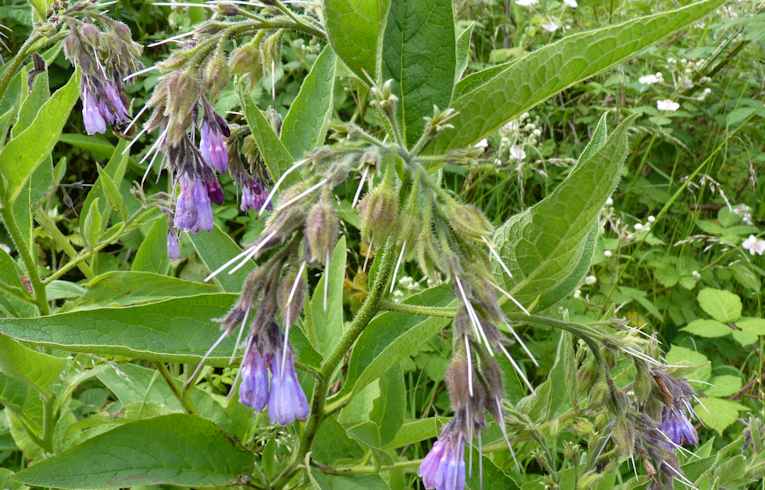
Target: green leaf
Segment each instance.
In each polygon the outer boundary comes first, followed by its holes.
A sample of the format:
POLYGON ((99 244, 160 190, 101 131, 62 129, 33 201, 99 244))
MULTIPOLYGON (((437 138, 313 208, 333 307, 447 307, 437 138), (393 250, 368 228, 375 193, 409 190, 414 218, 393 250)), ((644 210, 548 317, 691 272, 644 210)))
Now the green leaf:
POLYGON ((33 386, 42 394, 49 394, 51 385, 57 381, 66 364, 66 360, 61 358, 42 353, 23 345, 4 335, 0 335, 0 371, 8 376, 25 382, 33 386))
POLYGON ((78 69, 63 88, 58 90, 41 108, 29 127, 10 140, 7 145, 0 150, 0 173, 4 177, 6 198, 10 201, 14 201, 29 178, 40 164, 51 152, 57 141, 62 129, 68 118, 69 114, 79 95, 80 81, 80 73, 78 69))
MULTIPOLYGON (((271 124, 266 117, 249 96, 241 95, 246 119, 264 162, 273 181, 278 180, 283 173, 293 164, 294 158, 278 137, 271 124)), ((284 184, 288 186, 298 180, 298 176, 295 172, 285 178, 284 184)))
POLYGON ((29 485, 49 487, 79 489, 163 484, 198 487, 233 485, 251 472, 253 463, 253 455, 235 446, 227 436, 211 422, 191 415, 173 414, 127 424, 90 439, 82 444, 41 462, 17 474, 15 479, 29 485))
MULTIPOLYGON (((56 348, 66 351, 125 356, 138 359, 173 362, 198 362, 220 334, 219 325, 213 319, 223 317, 237 297, 232 294, 208 294, 173 299, 137 306, 117 308, 102 308, 58 314, 40 318, 20 319, 0 319, 0 332, 18 340, 56 348)), ((229 337, 211 354, 209 364, 220 366, 227 365, 233 349, 234 338, 229 337)))
MULTIPOLYGON (((48 75, 48 71, 44 71, 35 76, 31 89, 24 99, 17 115, 16 122, 13 127, 12 132, 12 138, 17 135, 31 124, 40 109, 49 98, 50 94, 48 75)), ((27 70, 22 70, 24 81, 28 80, 29 74, 27 70)), ((22 90, 26 90, 27 84, 22 84, 22 90)))
MULTIPOLYGON (((126 221, 128 217, 128 213, 122 196, 119 189, 108 173, 99 166, 97 166, 99 175, 98 182, 100 182, 104 194, 106 198, 106 203, 111 206, 112 209, 116 209, 123 221, 126 221)), ((123 160, 127 161, 127 155, 125 155, 123 160)))
POLYGON ((190 281, 143 271, 110 271, 94 278, 86 284, 87 292, 76 304, 80 306, 86 305, 109 306, 124 306, 157 301, 176 297, 189 296, 208 293, 215 293, 217 289, 216 285, 190 281))
POLYGON ((403 373, 399 365, 394 365, 386 371, 380 379, 380 396, 375 400, 373 409, 369 418, 374 422, 379 432, 377 447, 383 447, 392 441, 402 425, 405 416, 407 405, 407 396, 403 373))
POLYGON ((587 32, 575 34, 528 54, 515 62, 489 80, 454 100, 452 106, 459 114, 451 121, 455 128, 446 130, 429 145, 429 151, 434 154, 444 154, 450 149, 466 147, 478 141, 510 120, 563 90, 616 64, 671 33, 686 27, 723 4, 726 0, 705 0, 674 10, 635 19, 619 24, 587 32))
POLYGON ((722 435, 725 429, 737 421, 739 412, 748 411, 749 408, 738 403, 718 398, 706 397, 702 397, 694 408, 695 413, 702 422, 722 435))
POLYGON ((748 267, 742 263, 739 262, 730 267, 733 273, 735 280, 744 287, 759 293, 761 289, 761 282, 759 276, 748 267))
POLYGON ((717 321, 725 323, 734 322, 740 318, 742 310, 742 304, 741 300, 736 294, 723 290, 711 288, 704 288, 699 292, 697 297, 699 304, 703 310, 717 321))
POLYGON ((331 257, 329 265, 315 289, 309 305, 309 313, 310 317, 307 322, 308 337, 316 348, 319 353, 325 356, 329 354, 341 338, 344 330, 343 305, 343 288, 344 284, 347 252, 345 235, 338 242, 331 257), (325 306, 325 293, 326 295, 326 309, 325 306))
POLYGON ((315 62, 310 72, 303 82, 297 95, 284 119, 281 131, 281 141, 292 156, 297 159, 303 158, 305 154, 324 142, 329 124, 333 113, 333 102, 336 67, 336 56, 330 47, 325 47, 315 62))
POLYGON ((743 318, 735 322, 736 327, 745 332, 758 336, 765 336, 765 319, 759 318, 743 318))
POLYGON ((100 198, 97 198, 92 201, 83 219, 81 232, 84 239, 87 244, 91 249, 96 247, 100 236, 105 224, 99 205, 100 198))
POLYGON ((329 41, 336 54, 344 61, 346 65, 364 81, 376 80, 380 69, 380 54, 382 47, 383 34, 390 4, 390 0, 323 0, 323 12, 329 41))
POLYGON ((456 71, 456 45, 452 0, 392 0, 384 37, 382 57, 382 68, 383 80, 394 80, 394 92, 399 96, 399 110, 406 142, 411 146, 415 144, 423 131, 425 117, 432 116, 434 105, 443 110, 450 106, 456 71))
POLYGON ((470 60, 470 56, 471 38, 475 23, 471 23, 458 35, 456 43, 456 57, 455 84, 459 81, 467 68, 470 60))
POLYGON ((65 133, 60 136, 59 141, 66 144, 88 151, 97 159, 109 159, 114 153, 115 149, 113 145, 109 143, 107 139, 102 136, 65 133))
MULTIPOLYGON (((235 256, 243 251, 230 236, 216 224, 212 230, 187 234, 199 257, 203 261, 210 271, 216 270, 235 256)), ((256 267, 255 262, 249 261, 246 265, 233 274, 225 271, 215 276, 214 280, 225 290, 231 292, 236 292, 240 291, 248 274, 256 267)))
POLYGON ((108 223, 109 218, 113 209, 118 209, 120 213, 127 214, 122 196, 119 190, 125 175, 129 161, 129 153, 125 150, 129 142, 121 139, 117 146, 110 153, 111 157, 104 168, 99 170, 99 177, 88 193, 83 204, 82 209, 89 209, 95 198, 100 200, 99 208, 100 212, 104 219, 104 224, 108 223), (114 200, 119 200, 122 204, 115 207, 114 200), (108 178, 111 182, 105 182, 108 178), (107 191, 107 187, 113 188, 107 191), (111 192, 112 196, 108 197, 111 192))
MULTIPOLYGON (((666 355, 666 363, 675 366, 680 366, 682 374, 694 384, 694 381, 705 382, 711 377, 711 363, 707 357, 700 353, 677 345, 672 345, 671 349, 666 355)), ((705 383, 702 388, 706 387, 705 383)))
POLYGON ((320 490, 356 490, 360 489, 371 490, 389 490, 388 486, 379 476, 375 475, 342 476, 328 475, 315 471, 312 475, 320 490))
POLYGON ((588 269, 594 246, 592 234, 595 229, 600 211, 619 180, 623 163, 628 152, 627 130, 630 122, 626 121, 609 134, 606 128, 605 115, 600 121, 588 146, 584 151, 573 171, 552 193, 536 205, 513 217, 498 229, 495 236, 495 242, 505 263, 513 274, 512 278, 507 277, 499 266, 495 266, 495 273, 503 278, 506 286, 522 304, 529 305, 536 302, 538 310, 547 308, 576 288, 576 283, 588 269))
POLYGON ((698 336, 710 338, 722 337, 732 333, 732 329, 724 324, 714 320, 703 319, 699 319, 693 321, 683 328, 681 330, 691 333, 698 336))
MULTIPOLYGON (((381 376, 392 366, 425 347, 426 341, 439 332, 450 322, 448 318, 429 317, 425 318, 397 312, 386 312, 374 318, 360 336, 352 352, 342 393, 357 393, 367 385, 381 376)), ((446 306, 454 299, 448 288, 438 287, 427 290, 408 299, 405 303, 432 306, 446 306)))
POLYGON ((445 423, 445 419, 440 419, 437 417, 430 417, 405 422, 396 433, 392 440, 386 446, 387 449, 395 449, 417 443, 437 436, 440 432, 441 428, 445 423))
POLYGON ((722 375, 713 377, 710 381, 711 385, 704 391, 704 395, 711 397, 726 397, 734 394, 742 387, 742 381, 740 377, 732 375, 722 375))
POLYGON ((168 223, 167 215, 162 214, 151 226, 144 240, 139 247, 134 260, 131 266, 131 271, 137 271, 154 272, 160 274, 165 274, 169 267, 169 261, 167 247, 168 223))

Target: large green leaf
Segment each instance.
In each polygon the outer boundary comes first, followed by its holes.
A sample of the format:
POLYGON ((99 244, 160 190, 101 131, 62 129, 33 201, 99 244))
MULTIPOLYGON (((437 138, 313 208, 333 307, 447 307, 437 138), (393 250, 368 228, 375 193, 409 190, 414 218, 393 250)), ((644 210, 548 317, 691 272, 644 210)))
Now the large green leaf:
POLYGON ((376 80, 379 70, 379 60, 385 23, 389 8, 390 0, 323 0, 323 11, 328 38, 333 49, 349 68, 365 81, 369 79, 376 80))
POLYGON ((163 214, 152 224, 138 250, 131 266, 131 271, 138 271, 155 272, 159 274, 165 274, 169 266, 169 258, 167 248, 168 222, 167 216, 163 214))
POLYGON ((23 381, 34 387, 42 394, 48 394, 53 383, 57 381, 66 364, 67 360, 36 351, 4 335, 0 335, 0 372, 18 380, 23 381))
POLYGON ((75 103, 79 95, 80 81, 80 72, 76 70, 65 86, 60 89, 43 105, 30 125, 23 131, 9 141, 7 145, 0 150, 0 172, 5 180, 5 187, 6 197, 11 201, 15 200, 32 174, 53 149, 75 103))
POLYGON ((344 330, 343 301, 343 290, 345 275, 347 250, 345 235, 338 242, 331 257, 329 265, 316 287, 309 305, 308 320, 306 324, 308 336, 318 352, 325 356, 331 352, 335 345, 339 342, 344 330))
MULTIPOLYGON (((242 251, 235 241, 216 224, 212 230, 187 234, 201 260, 203 261, 210 271, 216 270, 242 251)), ((227 270, 216 275, 214 279, 225 291, 236 292, 240 291, 247 276, 256 266, 255 262, 248 260, 248 264, 232 274, 227 270)))
POLYGON ((178 278, 142 271, 110 271, 94 278, 86 284, 87 293, 75 303, 79 306, 124 306, 150 302, 171 298, 218 292, 217 285, 183 280, 178 278))
POLYGON ((333 112, 333 105, 336 58, 334 53, 330 47, 326 47, 316 60, 310 72, 303 82, 296 98, 293 102, 283 122, 281 133, 281 141, 293 157, 297 159, 302 158, 305 154, 323 143, 333 112))
MULTIPOLYGON (((212 320, 221 317, 227 312, 237 295, 221 293, 177 298, 138 306, 118 308, 103 308, 58 314, 40 318, 22 319, 0 319, 0 332, 16 339, 68 351, 127 356, 138 359, 184 362, 194 362, 199 360, 220 334, 219 325, 212 320)), ((234 339, 232 335, 222 343, 208 359, 211 365, 226 365, 233 350, 234 339)))
POLYGON ((15 479, 29 485, 59 488, 72 488, 81 489, 165 484, 198 487, 209 487, 235 484, 252 471, 253 455, 235 446, 227 436, 211 422, 191 415, 172 414, 127 424, 95 437, 54 457, 43 461, 17 474, 15 479))
POLYGON ((578 279, 587 270, 592 254, 593 233, 600 210, 618 182, 628 150, 627 133, 629 122, 625 122, 608 135, 605 116, 600 121, 588 145, 571 174, 557 187, 553 193, 531 208, 513 217, 496 231, 495 241, 503 258, 513 275, 512 279, 506 276, 500 267, 496 267, 497 273, 518 300, 527 305, 536 303, 537 309, 544 309, 573 290, 578 279))
POLYGON ((409 145, 413 145, 423 132, 424 122, 423 118, 432 115, 434 106, 445 109, 450 105, 456 70, 456 40, 452 7, 452 0, 392 0, 384 38, 382 58, 382 72, 384 80, 394 79, 396 92, 399 96, 399 109, 406 139, 409 145))
MULTIPOLYGON (((246 119, 264 162, 273 181, 275 181, 292 165, 294 158, 279 138, 268 119, 249 96, 243 95, 241 97, 243 105, 246 119)), ((285 184, 289 184, 293 182, 298 178, 297 174, 293 173, 286 177, 285 184)))
POLYGON ((430 152, 439 154, 451 149, 464 147, 472 144, 510 120, 559 92, 610 67, 669 34, 694 22, 723 4, 726 0, 705 0, 678 9, 640 18, 604 28, 572 35, 529 54, 512 64, 489 80, 454 100, 452 106, 459 113, 452 121, 454 128, 446 130, 435 139, 429 147, 430 152))
MULTIPOLYGON (((349 364, 347 376, 342 389, 342 393, 357 393, 367 385, 384 374, 392 366, 423 348, 426 341, 443 329, 449 320, 445 318, 431 317, 424 318, 397 312, 386 312, 374 318, 359 338, 353 350, 349 364)), ((439 287, 427 290, 408 299, 407 303, 431 306, 445 306, 453 300, 453 296, 447 288, 439 287)))

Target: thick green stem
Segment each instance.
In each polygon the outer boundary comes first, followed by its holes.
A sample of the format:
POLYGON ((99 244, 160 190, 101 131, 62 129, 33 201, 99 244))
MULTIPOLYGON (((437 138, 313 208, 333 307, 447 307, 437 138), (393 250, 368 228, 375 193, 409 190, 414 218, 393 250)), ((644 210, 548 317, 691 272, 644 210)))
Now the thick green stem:
POLYGON ((13 205, 4 199, 2 210, 2 216, 7 230, 16 248, 26 267, 33 290, 34 296, 34 300, 42 317, 50 313, 45 287, 40 278, 36 262, 31 252, 32 244, 27 244, 13 214, 13 205))
POLYGON ((384 248, 381 262, 373 285, 362 306, 348 328, 331 354, 322 364, 312 399, 310 415, 302 434, 299 447, 292 462, 282 473, 271 486, 275 488, 283 488, 298 469, 312 445, 319 427, 325 414, 325 404, 328 393, 328 389, 333 375, 339 367, 343 359, 377 312, 378 312, 395 263, 396 255, 393 251, 394 240, 389 239, 384 248))

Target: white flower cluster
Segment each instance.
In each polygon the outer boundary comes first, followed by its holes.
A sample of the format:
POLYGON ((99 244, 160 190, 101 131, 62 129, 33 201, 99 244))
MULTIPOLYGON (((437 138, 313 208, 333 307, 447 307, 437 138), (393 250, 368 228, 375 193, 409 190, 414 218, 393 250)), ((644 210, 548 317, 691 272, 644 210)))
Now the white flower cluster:
POLYGON ((505 162, 502 160, 505 158, 518 163, 525 161, 527 157, 525 148, 532 147, 537 145, 542 134, 542 132, 536 122, 529 120, 529 113, 523 113, 516 119, 505 124, 499 131, 501 139, 496 164, 502 166, 505 162))
POLYGON ((749 235, 747 239, 743 241, 742 246, 747 251, 752 255, 761 255, 765 254, 765 240, 757 238, 753 235, 749 235))

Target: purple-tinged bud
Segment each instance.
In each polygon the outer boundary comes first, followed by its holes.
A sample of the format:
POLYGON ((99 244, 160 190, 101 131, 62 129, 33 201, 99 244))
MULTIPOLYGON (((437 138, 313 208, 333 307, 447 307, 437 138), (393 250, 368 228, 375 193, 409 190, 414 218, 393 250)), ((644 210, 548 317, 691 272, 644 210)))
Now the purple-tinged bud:
POLYGON ((86 132, 90 135, 98 133, 104 133, 106 130, 106 122, 99 107, 99 104, 91 90, 84 90, 82 95, 83 115, 83 119, 86 132))
POLYGON ((339 222, 328 193, 324 193, 319 201, 310 209, 306 219, 305 228, 305 235, 307 242, 311 261, 326 265, 326 261, 333 250, 337 241, 339 232, 339 222))
POLYGON ((362 234, 365 238, 370 239, 378 244, 384 243, 385 239, 395 233, 397 229, 399 204, 398 196, 393 187, 383 183, 363 198, 359 205, 361 217, 362 234))
POLYGON ((465 490, 464 434, 456 428, 453 420, 444 429, 431 450, 423 460, 419 468, 418 474, 421 478, 426 489, 431 490, 465 490))
POLYGON ((205 162, 218 172, 222 173, 227 171, 228 167, 228 153, 226 145, 226 136, 216 122, 206 120, 202 124, 201 131, 200 150, 205 162))
POLYGON ((107 121, 111 124, 119 123, 123 123, 129 120, 128 112, 119 89, 115 82, 109 82, 104 85, 103 93, 108 104, 109 108, 102 106, 102 111, 105 110, 108 112, 102 114, 107 121))
POLYGON ((660 429, 675 445, 683 445, 685 444, 694 445, 698 444, 698 436, 695 429, 686 415, 684 411, 665 407, 662 413, 662 419, 660 429))
POLYGON ((181 255, 179 239, 177 232, 172 229, 168 231, 167 238, 167 249, 168 257, 172 260, 176 260, 181 258, 181 255))
POLYGON ((272 377, 272 384, 268 404, 269 418, 272 424, 286 425, 298 420, 305 420, 308 414, 308 405, 306 397, 298 381, 294 366, 294 362, 291 350, 288 346, 284 370, 281 369, 281 352, 271 361, 272 377))
POLYGON ((211 230, 213 225, 212 207, 205 183, 198 177, 190 177, 187 175, 181 179, 181 191, 177 202, 174 221, 175 227, 185 231, 196 232, 200 230, 211 230))
POLYGON ((268 403, 270 390, 269 384, 268 365, 273 363, 273 358, 266 359, 253 344, 247 353, 241 368, 242 381, 240 387, 240 400, 242 404, 249 406, 258 411, 264 410, 268 403))
POLYGON ((102 34, 100 30, 94 25, 90 23, 85 22, 80 25, 79 34, 90 44, 94 47, 99 45, 99 40, 102 34))
POLYGON ((205 184, 208 195, 211 201, 216 204, 222 204, 224 201, 224 193, 222 188, 217 178, 213 175, 209 175, 205 180, 205 184))
POLYGON ((263 206, 268 194, 266 189, 258 178, 249 177, 242 183, 241 192, 242 190, 240 209, 244 212, 251 210, 258 210, 263 206))

